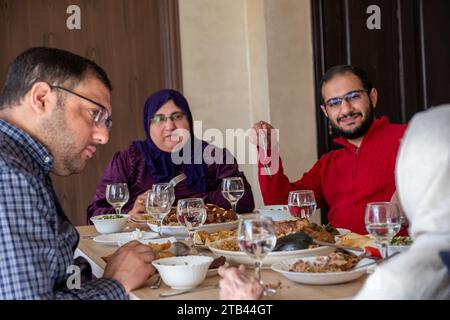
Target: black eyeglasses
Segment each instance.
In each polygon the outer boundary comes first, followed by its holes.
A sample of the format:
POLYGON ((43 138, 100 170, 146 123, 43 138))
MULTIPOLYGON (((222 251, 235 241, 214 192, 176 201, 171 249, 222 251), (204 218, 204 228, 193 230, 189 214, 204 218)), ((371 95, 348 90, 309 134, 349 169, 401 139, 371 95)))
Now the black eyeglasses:
POLYGON ((175 112, 169 116, 167 116, 163 114, 157 114, 152 118, 150 120, 151 124, 158 125, 160 125, 167 122, 168 119, 170 119, 174 122, 178 122, 182 120, 186 117, 186 114, 183 112, 175 112))
POLYGON ((353 103, 358 102, 361 98, 361 93, 366 92, 368 91, 364 89, 359 89, 361 90, 355 90, 351 91, 340 97, 334 97, 326 101, 325 103, 327 106, 332 108, 341 105, 343 100, 345 100, 349 103, 353 103))
POLYGON ((96 126, 101 126, 103 123, 109 131, 111 130, 112 126, 112 120, 110 119, 108 110, 101 104, 91 99, 77 93, 66 88, 59 86, 55 86, 51 85, 49 86, 53 89, 59 89, 67 92, 77 96, 94 104, 100 108, 101 109, 95 110, 90 110, 90 114, 96 126))

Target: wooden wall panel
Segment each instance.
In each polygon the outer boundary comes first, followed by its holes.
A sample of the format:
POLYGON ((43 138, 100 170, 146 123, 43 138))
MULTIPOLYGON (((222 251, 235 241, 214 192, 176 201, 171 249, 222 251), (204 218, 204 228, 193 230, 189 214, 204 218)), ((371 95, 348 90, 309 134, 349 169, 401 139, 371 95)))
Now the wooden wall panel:
POLYGON ((0 85, 3 85, 7 67, 17 54, 31 46, 51 46, 69 50, 92 59, 105 69, 113 84, 112 102, 114 122, 109 144, 98 148, 97 153, 81 174, 69 177, 54 177, 54 183, 63 205, 72 222, 78 225, 86 223, 86 208, 92 198, 97 182, 105 167, 115 152, 126 147, 134 140, 144 138, 141 118, 144 101, 149 94, 164 87, 170 87, 181 90, 181 65, 179 47, 177 0, 0 0, 0 85), (74 4, 81 8, 81 30, 68 30, 66 26, 67 13, 66 8, 74 4))

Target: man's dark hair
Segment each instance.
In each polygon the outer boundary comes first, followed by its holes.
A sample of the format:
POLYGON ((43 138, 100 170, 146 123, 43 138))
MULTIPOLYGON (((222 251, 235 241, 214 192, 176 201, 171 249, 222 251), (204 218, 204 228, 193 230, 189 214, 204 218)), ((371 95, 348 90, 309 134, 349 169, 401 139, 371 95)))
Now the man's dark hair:
POLYGON ((94 62, 78 55, 61 49, 42 47, 34 47, 25 51, 18 56, 9 67, 2 93, 0 97, 0 110, 19 104, 21 100, 32 87, 36 83, 41 81, 46 82, 52 85, 64 85, 72 90, 88 74, 94 76, 106 86, 112 92, 112 86, 105 71, 94 62))
POLYGON ((322 90, 324 84, 329 81, 337 75, 341 75, 347 73, 351 73, 358 77, 361 82, 364 89, 369 93, 373 87, 372 83, 369 78, 367 72, 363 69, 357 66, 351 65, 338 65, 334 66, 327 70, 320 81, 319 88, 320 90, 321 104, 324 104, 322 90))

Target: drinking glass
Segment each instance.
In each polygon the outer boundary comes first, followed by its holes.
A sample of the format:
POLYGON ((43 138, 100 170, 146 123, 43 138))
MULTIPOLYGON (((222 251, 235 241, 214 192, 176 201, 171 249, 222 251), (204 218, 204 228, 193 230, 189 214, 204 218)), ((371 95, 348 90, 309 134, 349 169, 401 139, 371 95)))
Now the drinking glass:
POLYGON ((228 178, 224 178, 222 182, 222 193, 223 195, 230 203, 233 211, 236 212, 236 207, 237 203, 243 195, 245 191, 244 188, 244 183, 242 178, 240 177, 232 177, 228 178))
POLYGON ((388 202, 373 202, 366 205, 365 221, 366 229, 375 239, 379 247, 381 247, 381 254, 384 259, 388 256, 388 246, 393 237, 397 234, 401 227, 401 218, 400 211, 396 203, 388 202))
POLYGON ((157 222, 158 230, 158 234, 160 238, 161 236, 162 222, 165 217, 171 210, 170 193, 168 190, 159 190, 157 191, 153 190, 146 193, 146 198, 145 207, 148 214, 155 218, 157 222))
POLYGON ((194 244, 194 237, 195 229, 204 224, 207 218, 207 214, 204 202, 202 198, 190 198, 186 199, 179 199, 177 206, 177 217, 178 221, 188 229, 189 235, 189 243, 191 246, 191 251, 193 254, 197 254, 194 244))
POLYGON ((312 215, 315 211, 317 206, 313 190, 297 190, 289 192, 288 201, 288 206, 291 216, 296 218, 300 218, 304 217, 309 220, 312 215))
POLYGON ((128 188, 126 183, 119 183, 115 184, 108 184, 106 187, 106 199, 110 205, 114 207, 116 214, 121 214, 121 208, 128 202, 129 198, 129 193, 128 188))
POLYGON ((167 190, 169 193, 170 206, 172 206, 175 201, 175 194, 174 187, 169 183, 156 183, 152 185, 152 190, 155 191, 167 190))
POLYGON ((266 254, 272 251, 276 244, 275 224, 271 218, 266 216, 259 216, 257 217, 240 219, 238 229, 237 238, 240 248, 244 252, 254 260, 255 276, 264 288, 264 295, 272 295, 276 293, 276 289, 265 288, 261 276, 262 261, 266 254))

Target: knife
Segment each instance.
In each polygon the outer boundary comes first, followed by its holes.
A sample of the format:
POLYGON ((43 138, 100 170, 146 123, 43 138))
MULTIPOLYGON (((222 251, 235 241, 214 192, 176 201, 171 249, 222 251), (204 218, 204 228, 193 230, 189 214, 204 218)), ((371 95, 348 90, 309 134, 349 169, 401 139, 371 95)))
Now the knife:
POLYGON ((213 285, 209 285, 201 287, 197 287, 189 289, 181 290, 177 290, 164 292, 159 294, 160 297, 169 297, 183 294, 200 291, 211 289, 215 289, 219 288, 219 284, 215 284, 213 285))

